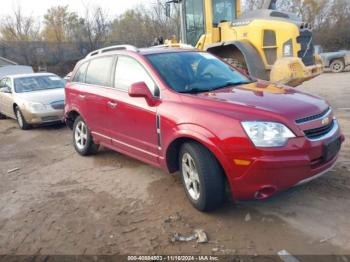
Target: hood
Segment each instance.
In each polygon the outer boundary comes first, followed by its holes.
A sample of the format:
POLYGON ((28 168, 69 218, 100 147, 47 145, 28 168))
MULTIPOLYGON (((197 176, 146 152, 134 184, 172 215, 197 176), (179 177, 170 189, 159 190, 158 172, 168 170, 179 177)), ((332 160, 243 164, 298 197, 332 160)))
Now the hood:
POLYGON ((329 106, 327 102, 319 97, 304 93, 288 87, 283 86, 281 87, 263 82, 258 82, 249 84, 217 90, 213 92, 203 93, 198 94, 195 96, 209 100, 248 107, 266 111, 279 115, 288 119, 292 119, 294 120, 308 116, 315 115, 326 110, 329 106))
POLYGON ((64 92, 64 88, 56 88, 58 89, 53 89, 37 91, 24 93, 16 93, 16 96, 23 100, 24 101, 41 103, 47 105, 51 104, 52 102, 63 101, 65 96, 64 92))

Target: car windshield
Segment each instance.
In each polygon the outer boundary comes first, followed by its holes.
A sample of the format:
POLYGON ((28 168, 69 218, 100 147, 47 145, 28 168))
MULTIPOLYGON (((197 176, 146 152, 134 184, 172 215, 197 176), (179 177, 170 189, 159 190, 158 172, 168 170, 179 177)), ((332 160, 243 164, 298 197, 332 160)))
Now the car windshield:
POLYGON ((170 88, 179 93, 198 93, 211 91, 230 86, 249 83, 253 81, 240 73, 230 66, 209 53, 201 52, 176 52, 172 53, 151 54, 146 56, 150 62, 170 88))
POLYGON ((51 89, 64 88, 65 84, 65 82, 59 77, 55 75, 47 75, 43 76, 35 76, 23 77, 14 79, 14 85, 16 94, 17 93, 22 93, 36 91, 46 90, 51 89))

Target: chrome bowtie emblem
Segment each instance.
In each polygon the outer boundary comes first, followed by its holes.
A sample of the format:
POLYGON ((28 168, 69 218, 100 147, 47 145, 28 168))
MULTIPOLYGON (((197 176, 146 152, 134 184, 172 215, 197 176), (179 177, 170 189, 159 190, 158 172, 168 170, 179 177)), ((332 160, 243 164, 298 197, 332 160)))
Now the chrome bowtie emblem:
POLYGON ((330 121, 328 117, 326 119, 325 117, 322 121, 322 125, 327 125, 331 122, 330 121))

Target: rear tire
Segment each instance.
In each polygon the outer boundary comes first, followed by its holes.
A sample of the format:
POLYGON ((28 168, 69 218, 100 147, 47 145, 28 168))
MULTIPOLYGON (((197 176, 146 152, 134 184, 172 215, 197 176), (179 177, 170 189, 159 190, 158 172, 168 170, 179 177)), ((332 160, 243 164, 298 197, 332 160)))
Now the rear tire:
POLYGON ((80 155, 85 156, 96 154, 99 148, 99 145, 95 144, 93 141, 90 130, 84 120, 79 116, 75 120, 73 128, 73 141, 75 149, 80 155))
POLYGON ((345 67, 345 65, 343 61, 338 59, 336 60, 335 60, 331 63, 330 68, 333 73, 339 73, 344 71, 345 67))
POLYGON ((31 126, 27 123, 20 109, 18 108, 20 107, 16 107, 15 109, 15 113, 17 121, 19 126, 22 130, 26 130, 30 129, 31 126))
POLYGON ((185 143, 181 148, 179 156, 179 166, 185 191, 188 198, 193 206, 200 211, 208 211, 219 208, 223 203, 225 199, 225 181, 223 171, 220 165, 212 153, 202 145, 196 142, 191 142, 189 143, 185 143))

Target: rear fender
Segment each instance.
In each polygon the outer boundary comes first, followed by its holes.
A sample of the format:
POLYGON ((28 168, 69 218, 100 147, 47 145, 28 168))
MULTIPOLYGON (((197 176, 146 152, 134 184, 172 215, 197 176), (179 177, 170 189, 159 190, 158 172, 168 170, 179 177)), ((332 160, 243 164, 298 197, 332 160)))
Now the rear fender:
POLYGON ((323 55, 321 55, 321 56, 325 66, 328 67, 329 67, 331 63, 335 60, 343 60, 344 62, 344 58, 345 54, 341 52, 336 53, 323 55))

